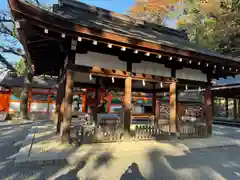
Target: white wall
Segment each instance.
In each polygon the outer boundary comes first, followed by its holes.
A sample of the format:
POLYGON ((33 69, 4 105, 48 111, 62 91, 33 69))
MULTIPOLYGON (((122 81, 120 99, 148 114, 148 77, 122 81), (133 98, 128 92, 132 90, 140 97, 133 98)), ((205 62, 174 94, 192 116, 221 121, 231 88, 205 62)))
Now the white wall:
POLYGON ((108 55, 94 52, 89 52, 86 54, 76 54, 76 58, 75 63, 78 65, 91 66, 89 67, 96 66, 101 68, 112 69, 117 69, 121 70, 126 71, 126 66, 127 68, 126 62, 119 60, 117 56, 108 55))
POLYGON ((133 63, 132 67, 132 71, 136 73, 140 73, 153 75, 157 75, 167 77, 171 77, 171 70, 170 68, 166 68, 163 64, 154 63, 145 61, 140 62, 142 63, 133 63))
POLYGON ((9 111, 11 112, 20 111, 20 102, 9 102, 9 111))
POLYGON ((184 68, 180 70, 177 70, 176 73, 176 78, 182 79, 193 80, 207 82, 207 75, 203 73, 199 70, 192 69, 188 68, 184 68))
MULTIPOLYGON (((93 52, 89 52, 86 54, 76 54, 76 58, 75 63, 78 65, 82 65, 91 67, 96 66, 101 68, 112 69, 116 69, 126 71, 127 67, 127 63, 120 60, 119 60, 117 56, 109 55, 93 52)), ((164 66, 164 64, 155 63, 144 61, 140 62, 142 63, 133 63, 132 66, 132 71, 136 73, 140 73, 153 75, 167 77, 171 77, 171 69, 164 66)), ((183 68, 182 70, 177 70, 176 73, 176 77, 182 79, 194 80, 207 82, 207 78, 206 74, 203 74, 200 70, 196 70, 187 68, 183 68)))

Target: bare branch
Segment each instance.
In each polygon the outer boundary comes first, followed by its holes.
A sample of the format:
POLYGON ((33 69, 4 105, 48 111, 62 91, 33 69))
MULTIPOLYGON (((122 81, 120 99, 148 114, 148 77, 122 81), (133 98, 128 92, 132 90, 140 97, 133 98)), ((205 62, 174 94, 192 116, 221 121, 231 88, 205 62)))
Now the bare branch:
POLYGON ((20 56, 24 58, 26 58, 25 53, 22 52, 21 49, 12 47, 8 47, 0 46, 0 52, 6 53, 10 53, 15 55, 20 56))
POLYGON ((37 0, 35 0, 36 4, 39 6, 40 6, 40 2, 37 0))
POLYGON ((16 35, 15 27, 15 23, 11 16, 8 12, 0 12, 0 34, 7 35, 5 36, 10 36, 16 39, 18 39, 18 37, 16 35), (9 25, 11 26, 13 27, 9 27, 9 25))
POLYGON ((14 24, 14 21, 9 13, 10 12, 5 12, 1 11, 0 14, 0 22, 6 23, 10 23, 14 24))
POLYGON ((9 70, 10 69, 4 68, 0 70, 0 74, 1 74, 9 70))

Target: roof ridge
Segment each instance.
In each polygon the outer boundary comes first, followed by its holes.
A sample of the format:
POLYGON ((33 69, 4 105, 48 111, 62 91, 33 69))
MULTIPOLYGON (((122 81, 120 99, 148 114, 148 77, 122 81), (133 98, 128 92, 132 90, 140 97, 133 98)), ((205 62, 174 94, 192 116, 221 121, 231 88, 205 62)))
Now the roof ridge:
POLYGON ((67 5, 72 6, 76 8, 80 8, 81 9, 86 10, 86 9, 94 13, 100 13, 107 16, 108 15, 110 15, 117 18, 124 19, 126 21, 131 22, 135 22, 140 20, 135 18, 134 18, 128 15, 119 13, 112 11, 99 7, 91 5, 89 5, 89 4, 74 0, 58 0, 60 5, 60 6, 67 5))
POLYGON ((106 16, 110 16, 114 18, 122 20, 128 23, 132 23, 143 27, 148 27, 152 29, 161 33, 166 33, 185 40, 188 40, 187 34, 185 32, 175 29, 149 22, 146 21, 140 18, 135 18, 128 15, 119 13, 102 8, 78 1, 74 0, 58 0, 60 6, 64 6, 64 4, 69 6, 73 6, 74 8, 78 8, 83 10, 87 10, 93 13, 98 13, 106 16))

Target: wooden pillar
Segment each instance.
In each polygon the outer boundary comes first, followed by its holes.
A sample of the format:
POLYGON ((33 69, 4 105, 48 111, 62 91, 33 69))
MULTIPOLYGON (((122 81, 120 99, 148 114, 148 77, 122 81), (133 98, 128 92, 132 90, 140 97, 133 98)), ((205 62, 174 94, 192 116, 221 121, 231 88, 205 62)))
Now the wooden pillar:
POLYGON ((60 122, 59 118, 60 114, 60 109, 61 105, 60 100, 61 102, 60 97, 60 90, 59 90, 60 88, 59 83, 57 87, 57 88, 55 106, 55 118, 54 120, 57 125, 56 129, 56 133, 60 133, 60 122))
POLYGON ((9 88, 8 97, 8 102, 6 112, 9 112, 10 103, 12 92, 12 90, 13 89, 9 88))
POLYGON ((94 107, 93 118, 93 119, 97 126, 98 126, 100 122, 99 122, 97 118, 98 116, 98 109, 100 105, 100 98, 102 97, 98 96, 101 94, 99 94, 100 88, 99 89, 100 80, 97 76, 96 80, 96 84, 95 95, 95 102, 96 106, 94 107))
POLYGON ((176 132, 177 128, 176 130, 177 126, 176 128, 177 120, 177 103, 176 88, 176 82, 172 82, 170 85, 170 118, 169 131, 172 132, 176 132))
POLYGON ((238 110, 238 121, 240 118, 240 99, 238 99, 238 108, 237 106, 238 110))
POLYGON ((234 114, 234 120, 237 120, 237 99, 235 97, 233 101, 234 101, 234 110, 233 108, 234 114))
POLYGON ((61 127, 61 141, 63 142, 67 142, 71 143, 70 131, 72 116, 72 111, 73 93, 73 72, 71 71, 67 71, 66 74, 66 82, 65 93, 64 104, 64 108, 63 121, 61 127))
POLYGON ((85 111, 83 112, 88 113, 88 103, 89 105, 88 97, 88 93, 87 95, 88 91, 86 91, 84 95, 85 97, 85 105, 84 103, 85 109, 84 108, 85 111))
POLYGON ((160 100, 159 99, 161 98, 157 97, 158 100, 156 102, 156 124, 158 127, 159 121, 158 121, 160 118, 160 100))
POLYGON ((153 113, 152 111, 154 118, 154 125, 156 125, 156 119, 157 121, 156 112, 156 86, 155 88, 156 84, 154 82, 153 87, 152 102, 152 109, 153 113))
POLYGON ((229 98, 225 97, 225 110, 226 114, 225 115, 227 119, 229 117, 228 108, 228 99, 229 98))
POLYGON ((112 97, 111 92, 108 92, 108 96, 107 109, 108 114, 111 110, 111 105, 112 97))
POLYGON ((131 121, 131 101, 132 85, 132 79, 133 78, 129 77, 125 79, 125 86, 124 103, 124 130, 126 135, 129 135, 130 131, 131 121))
POLYGON ((82 100, 82 112, 85 112, 86 106, 86 93, 84 91, 81 96, 82 100))
POLYGON ((30 113, 31 112, 31 108, 32 94, 32 88, 29 88, 28 93, 29 93, 28 96, 28 112, 30 113))
POLYGON ((64 113, 62 111, 61 113, 61 108, 62 100, 63 100, 61 96, 60 90, 61 86, 58 86, 57 91, 56 103, 55 112, 56 119, 55 120, 57 125, 56 130, 57 135, 59 132, 60 134, 61 129, 61 125, 63 118, 62 114, 64 113))
POLYGON ((48 103, 47 112, 49 114, 50 113, 50 109, 51 97, 51 89, 49 89, 48 94, 48 101, 47 99, 48 103))
POLYGON ((211 91, 211 87, 207 87, 204 93, 204 102, 205 106, 206 122, 207 134, 210 135, 212 134, 212 104, 211 91))

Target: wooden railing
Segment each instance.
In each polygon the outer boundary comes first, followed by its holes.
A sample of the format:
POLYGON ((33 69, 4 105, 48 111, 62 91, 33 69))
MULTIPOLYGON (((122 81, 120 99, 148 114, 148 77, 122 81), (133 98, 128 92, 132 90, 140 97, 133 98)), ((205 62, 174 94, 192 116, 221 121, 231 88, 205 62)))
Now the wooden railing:
MULTIPOLYGON (((157 140, 173 138, 189 138, 202 137, 206 137, 207 133, 206 129, 206 125, 202 123, 195 123, 181 122, 180 125, 179 133, 171 133, 169 130, 169 121, 162 121, 157 125, 145 124, 143 125, 135 124, 133 129, 131 127, 130 136, 127 140, 131 140, 135 141, 140 140, 157 140)), ((76 132, 76 136, 80 144, 85 143, 108 142, 125 141, 124 136, 123 124, 121 124, 119 119, 116 120, 115 118, 109 119, 101 119, 97 127, 94 123, 94 125, 86 125, 88 126, 81 125, 75 128, 76 132)))

